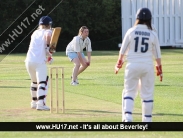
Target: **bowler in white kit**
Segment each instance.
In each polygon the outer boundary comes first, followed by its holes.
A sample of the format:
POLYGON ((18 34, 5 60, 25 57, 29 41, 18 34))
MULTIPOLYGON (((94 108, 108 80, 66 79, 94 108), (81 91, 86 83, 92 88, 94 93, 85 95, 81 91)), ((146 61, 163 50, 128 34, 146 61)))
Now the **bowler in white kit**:
POLYGON ((152 116, 154 97, 153 98, 154 88, 154 82, 155 80, 154 73, 153 56, 156 62, 156 66, 157 76, 160 76, 160 80, 161 82, 163 77, 162 74, 161 55, 160 46, 157 34, 153 29, 151 25, 151 21, 152 17, 151 11, 147 8, 142 8, 137 11, 136 16, 136 21, 133 27, 128 30, 123 40, 121 48, 119 52, 119 55, 117 63, 115 67, 116 74, 122 66, 124 62, 124 58, 125 54, 127 63, 125 68, 124 83, 124 88, 122 94, 122 122, 133 122, 133 116, 134 100, 137 95, 139 90, 142 101, 142 122, 152 122, 152 116))

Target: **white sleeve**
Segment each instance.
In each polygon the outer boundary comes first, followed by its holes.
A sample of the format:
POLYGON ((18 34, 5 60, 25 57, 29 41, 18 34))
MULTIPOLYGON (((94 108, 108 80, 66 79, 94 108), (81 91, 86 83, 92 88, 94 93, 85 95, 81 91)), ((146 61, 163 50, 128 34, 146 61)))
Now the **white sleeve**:
POLYGON ((159 41, 157 34, 154 32, 153 33, 155 37, 154 36, 153 47, 153 54, 155 58, 155 59, 160 58, 161 58, 161 53, 159 41))
POLYGON ((74 37, 72 41, 73 49, 75 52, 81 52, 80 46, 79 43, 79 38, 78 37, 74 37))
POLYGON ((52 35, 52 31, 50 30, 46 30, 45 32, 45 36, 51 36, 52 35))
POLYGON ((126 52, 128 47, 129 41, 129 35, 128 30, 124 37, 120 50, 120 53, 124 55, 126 52))
POLYGON ((92 52, 91 43, 91 41, 88 37, 89 42, 87 47, 86 45, 86 48, 87 52, 92 52))

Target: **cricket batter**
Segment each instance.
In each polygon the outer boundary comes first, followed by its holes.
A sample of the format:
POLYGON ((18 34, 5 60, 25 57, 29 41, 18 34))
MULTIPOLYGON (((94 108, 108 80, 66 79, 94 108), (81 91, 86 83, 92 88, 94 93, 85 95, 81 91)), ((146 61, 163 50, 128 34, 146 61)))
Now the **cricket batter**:
POLYGON ((155 58, 156 64, 157 76, 160 76, 160 80, 161 82, 163 77, 162 75, 161 54, 159 41, 156 32, 152 30, 151 21, 152 17, 151 12, 148 8, 142 8, 137 11, 136 16, 136 21, 133 27, 128 30, 123 40, 121 48, 119 52, 119 57, 115 68, 116 74, 122 66, 124 61, 124 55, 126 55, 126 60, 127 62, 125 70, 124 83, 124 88, 122 94, 122 122, 132 122, 133 120, 132 116, 133 112, 134 104, 134 100, 137 94, 139 88, 140 92, 140 96, 142 100, 142 122, 152 122, 153 99, 154 83, 155 79, 154 78, 154 74, 153 55, 155 58))
POLYGON ((91 57, 92 48, 91 47, 91 42, 88 36, 89 34, 89 30, 86 26, 82 26, 79 30, 78 36, 75 36, 72 41, 68 44, 66 50, 66 54, 68 57, 70 61, 74 63, 74 66, 72 74, 72 80, 71 85, 75 86, 79 84, 77 77, 80 73, 81 73, 90 65, 91 57), (84 54, 83 51, 84 48, 86 48, 88 60, 86 59, 84 54), (81 63, 81 67, 80 65, 81 63))
POLYGON ((52 33, 51 28, 52 23, 52 19, 48 16, 44 16, 40 18, 39 22, 39 26, 37 30, 33 32, 30 43, 29 48, 25 62, 25 65, 28 73, 31 79, 31 86, 30 90, 32 98, 31 107, 31 108, 39 110, 50 110, 50 108, 46 106, 46 97, 48 89, 48 83, 47 68, 46 64, 47 62, 51 64, 51 63, 53 60, 52 55, 49 51, 49 46, 52 33))

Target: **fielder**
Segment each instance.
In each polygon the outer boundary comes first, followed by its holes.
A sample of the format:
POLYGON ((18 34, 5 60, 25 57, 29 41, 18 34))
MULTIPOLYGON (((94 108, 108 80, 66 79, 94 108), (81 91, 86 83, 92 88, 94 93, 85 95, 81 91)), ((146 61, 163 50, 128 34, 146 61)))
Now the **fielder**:
POLYGON ((30 43, 28 53, 27 51, 27 56, 25 61, 25 65, 28 73, 31 79, 31 86, 30 90, 32 98, 31 104, 31 108, 33 109, 42 110, 50 110, 50 108, 46 106, 46 97, 48 89, 48 83, 47 68, 46 64, 47 62, 51 64, 53 60, 52 55, 49 51, 49 46, 52 33, 51 27, 52 23, 52 19, 48 16, 44 16, 40 18, 39 22, 39 26, 37 30, 33 32, 30 43))
POLYGON ((119 57, 117 63, 115 67, 116 74, 122 66, 124 61, 124 55, 126 55, 126 60, 127 62, 125 70, 124 83, 124 88, 122 94, 122 122, 132 122, 133 120, 132 116, 133 112, 134 104, 134 100, 137 94, 139 88, 140 94, 142 101, 142 122, 152 122, 153 99, 154 85, 154 74, 153 55, 155 58, 156 64, 157 76, 160 76, 160 80, 161 82, 163 77, 162 75, 161 54, 159 41, 156 33, 153 29, 151 25, 151 21, 152 17, 151 12, 148 8, 142 8, 137 11, 136 16, 136 21, 133 27, 128 30, 123 40, 121 48, 119 52, 119 57))
POLYGON ((79 84, 78 79, 77 80, 78 75, 84 71, 90 64, 91 58, 91 53, 92 51, 91 46, 91 42, 88 36, 89 34, 89 30, 86 26, 82 26, 79 30, 78 36, 75 36, 72 41, 68 44, 66 50, 66 54, 68 57, 70 61, 74 63, 74 66, 71 78, 72 78, 72 80, 71 85, 75 86, 79 84), (86 59, 84 54, 83 51, 84 48, 86 48, 88 60, 86 59), (81 63, 81 67, 80 65, 81 63))

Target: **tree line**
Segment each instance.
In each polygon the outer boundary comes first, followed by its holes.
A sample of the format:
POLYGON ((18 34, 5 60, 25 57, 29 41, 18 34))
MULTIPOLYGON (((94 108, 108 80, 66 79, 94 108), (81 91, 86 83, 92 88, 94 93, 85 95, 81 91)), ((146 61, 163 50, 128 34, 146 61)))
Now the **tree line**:
POLYGON ((1 18, 0 30, 1 34, 4 30, 5 32, 1 37, 6 34, 6 36, 0 40, 1 42, 5 40, 9 32, 9 36, 15 35, 14 33, 19 29, 20 34, 20 26, 24 32, 18 36, 16 36, 15 43, 22 41, 19 45, 14 52, 27 52, 30 40, 31 30, 35 30, 38 23, 40 17, 48 14, 53 20, 53 27, 62 27, 62 29, 58 44, 57 51, 64 51, 67 45, 78 32, 79 28, 84 25, 88 27, 90 32, 89 36, 91 40, 92 44, 92 50, 114 50, 118 49, 117 45, 121 42, 121 0, 53 0, 49 1, 37 0, 36 1, 30 0, 13 0, 11 1, 1 1, 0 6, 0 20, 1 18), (37 11, 37 19, 33 22, 34 21, 30 17, 37 11), (42 11, 38 9, 41 4, 42 8, 42 11), (24 40, 23 39, 27 34, 27 36, 24 40))

